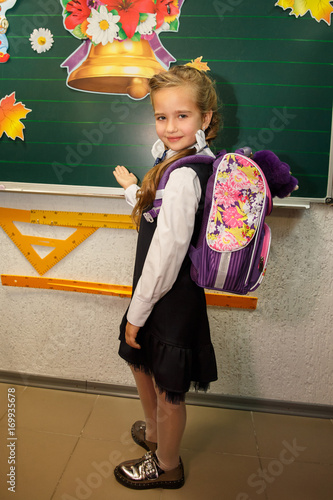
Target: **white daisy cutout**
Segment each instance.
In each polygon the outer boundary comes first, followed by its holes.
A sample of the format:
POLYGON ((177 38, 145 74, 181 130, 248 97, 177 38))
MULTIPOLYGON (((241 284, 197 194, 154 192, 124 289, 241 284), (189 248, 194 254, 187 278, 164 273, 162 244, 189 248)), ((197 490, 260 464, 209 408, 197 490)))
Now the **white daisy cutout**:
POLYGON ((153 33, 153 29, 155 28, 157 23, 156 20, 156 14, 147 14, 147 16, 146 20, 140 23, 139 24, 135 32, 139 32, 141 36, 142 35, 150 35, 153 33))
POLYGON ((34 29, 29 39, 31 42, 32 49, 39 53, 45 52, 49 50, 52 46, 54 41, 53 36, 49 29, 40 28, 38 29, 34 29))
POLYGON ((97 44, 102 43, 103 46, 108 43, 112 43, 117 36, 119 31, 119 27, 116 23, 120 20, 120 16, 109 13, 105 6, 101 6, 99 12, 95 9, 91 8, 92 17, 88 17, 88 26, 86 31, 88 35, 92 37, 92 43, 97 44))

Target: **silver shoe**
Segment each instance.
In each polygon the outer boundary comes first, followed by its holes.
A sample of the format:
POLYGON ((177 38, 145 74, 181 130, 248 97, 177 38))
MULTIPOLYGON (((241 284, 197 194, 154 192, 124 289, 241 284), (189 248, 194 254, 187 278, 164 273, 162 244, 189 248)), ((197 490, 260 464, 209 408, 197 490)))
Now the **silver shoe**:
POLYGON ((157 488, 176 489, 182 487, 184 483, 184 471, 181 459, 179 465, 174 469, 170 471, 164 471, 159 467, 156 455, 152 452, 149 452, 141 458, 124 462, 117 466, 114 471, 116 479, 122 484, 127 487, 135 489, 146 489, 157 488))
POLYGON ((133 439, 135 443, 144 448, 145 450, 155 452, 157 448, 157 443, 155 443, 151 441, 146 440, 146 423, 143 421, 136 421, 132 426, 131 430, 131 434, 133 439))

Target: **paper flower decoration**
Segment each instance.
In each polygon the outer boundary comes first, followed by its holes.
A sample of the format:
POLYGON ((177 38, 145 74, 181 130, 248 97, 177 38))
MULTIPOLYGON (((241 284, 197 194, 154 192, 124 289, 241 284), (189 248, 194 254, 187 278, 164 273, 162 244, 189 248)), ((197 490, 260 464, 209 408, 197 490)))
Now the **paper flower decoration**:
POLYGON ((207 64, 206 62, 202 62, 202 56, 197 58, 193 61, 193 60, 185 65, 187 65, 193 67, 201 71, 210 71, 210 69, 207 64))
POLYGON ((120 19, 120 16, 109 13, 105 6, 101 6, 99 12, 95 9, 91 9, 91 16, 87 20, 88 26, 86 30, 86 34, 91 37, 93 43, 97 45, 97 44, 102 43, 102 45, 106 45, 108 42, 112 43, 118 34, 119 28, 117 23, 120 19))
POLYGON ((25 105, 20 102, 16 104, 15 91, 12 94, 1 99, 0 104, 0 139, 4 133, 10 138, 14 140, 18 137, 22 140, 24 140, 23 130, 25 127, 19 120, 26 118, 26 116, 31 110, 25 107, 25 105))
MULTIPOLYGON (((150 36, 158 29, 178 31, 178 18, 183 0, 61 0, 64 7, 64 25, 76 37, 82 39, 89 39, 95 44, 103 42, 95 42, 96 36, 96 29, 87 29, 87 24, 91 24, 90 19, 93 18, 94 22, 98 22, 97 13, 101 16, 101 21, 111 22, 115 34, 114 38, 121 40, 130 39, 133 41, 138 41, 143 37, 150 36), (113 18, 107 18, 107 13, 112 14, 113 18)), ((105 31, 105 27, 100 28, 105 31)))
POLYGON ((150 13, 140 17, 140 21, 136 29, 136 33, 138 33, 141 35, 152 35, 157 25, 156 14, 152 14, 150 13))
POLYGON ((290 15, 295 15, 296 17, 303 16, 309 11, 310 11, 311 16, 319 22, 323 19, 330 26, 330 20, 333 9, 330 0, 278 0, 275 4, 275 6, 279 6, 285 10, 287 9, 291 9, 290 15))
POLYGON ((34 29, 29 39, 31 42, 32 49, 39 53, 49 51, 53 44, 53 36, 49 29, 40 28, 38 29, 34 29))

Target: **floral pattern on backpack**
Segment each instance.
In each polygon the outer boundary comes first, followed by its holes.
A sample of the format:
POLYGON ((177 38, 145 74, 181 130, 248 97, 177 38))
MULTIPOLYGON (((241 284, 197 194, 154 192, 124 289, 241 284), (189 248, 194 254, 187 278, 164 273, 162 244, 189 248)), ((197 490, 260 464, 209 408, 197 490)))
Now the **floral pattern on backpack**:
POLYGON ((261 174, 246 157, 235 156, 231 154, 221 161, 215 178, 214 195, 207 227, 207 244, 213 250, 220 252, 238 250, 249 244, 255 234, 260 221, 261 213, 265 198, 265 184, 261 174))

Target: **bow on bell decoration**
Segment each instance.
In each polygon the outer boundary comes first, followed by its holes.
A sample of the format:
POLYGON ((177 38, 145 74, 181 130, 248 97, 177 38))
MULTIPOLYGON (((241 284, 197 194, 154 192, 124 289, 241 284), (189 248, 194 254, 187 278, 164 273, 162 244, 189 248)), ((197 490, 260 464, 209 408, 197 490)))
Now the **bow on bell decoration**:
POLYGON ((123 94, 128 94, 131 98, 140 99, 146 96, 149 92, 147 82, 156 73, 167 70, 171 63, 175 61, 172 55, 164 48, 159 39, 159 33, 163 31, 178 31, 180 10, 184 0, 60 0, 63 6, 63 17, 64 27, 74 36, 82 41, 81 46, 62 63, 60 67, 66 67, 68 72, 67 85, 72 88, 89 92, 123 94))

